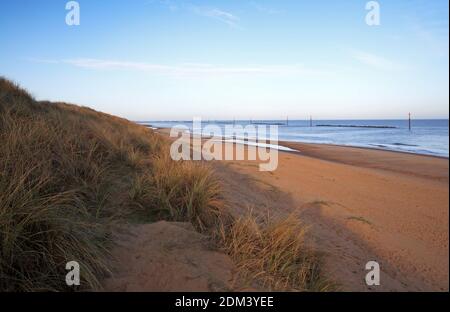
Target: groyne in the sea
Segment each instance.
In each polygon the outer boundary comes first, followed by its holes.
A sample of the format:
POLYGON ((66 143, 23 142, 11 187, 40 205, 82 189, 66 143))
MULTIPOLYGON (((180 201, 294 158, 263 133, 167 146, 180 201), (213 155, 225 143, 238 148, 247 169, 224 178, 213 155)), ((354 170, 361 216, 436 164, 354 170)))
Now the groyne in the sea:
POLYGON ((316 127, 334 127, 353 128, 367 128, 386 129, 397 129, 397 127, 393 126, 387 126, 379 125, 381 126, 373 125, 340 125, 322 124, 318 124, 320 125, 316 125, 316 127))

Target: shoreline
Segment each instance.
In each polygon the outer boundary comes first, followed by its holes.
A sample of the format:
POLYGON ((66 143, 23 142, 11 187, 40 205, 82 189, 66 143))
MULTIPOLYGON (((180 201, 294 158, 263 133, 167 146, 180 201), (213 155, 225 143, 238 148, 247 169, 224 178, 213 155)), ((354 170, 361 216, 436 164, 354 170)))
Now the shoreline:
POLYGON ((312 145, 325 146, 336 147, 351 148, 367 150, 372 150, 388 152, 405 154, 409 155, 413 155, 429 157, 449 160, 450 156, 437 155, 422 153, 403 151, 384 148, 373 146, 374 147, 367 146, 347 145, 343 144, 323 143, 308 142, 292 141, 279 141, 279 143, 286 144, 299 144, 312 145))
MULTIPOLYGON (((366 146, 350 145, 341 144, 325 143, 309 142, 293 141, 279 140, 277 145, 281 147, 285 147, 290 148, 289 145, 303 145, 320 146, 337 147, 358 149, 379 151, 397 153, 408 155, 412 155, 442 159, 449 160, 450 156, 437 155, 431 154, 421 153, 390 149, 373 146, 373 147, 366 146)), ((154 131, 164 133, 168 135, 170 131, 170 128, 162 127, 163 128, 158 128, 151 126, 145 125, 141 125, 154 131)), ((280 152, 293 153, 302 153, 302 150, 295 150, 291 151, 279 149, 280 152)), ((224 140, 227 138, 222 137, 217 137, 217 139, 224 140)), ((205 136, 201 138, 206 139, 210 137, 205 136)), ((247 145, 248 144, 236 143, 237 144, 247 145)))

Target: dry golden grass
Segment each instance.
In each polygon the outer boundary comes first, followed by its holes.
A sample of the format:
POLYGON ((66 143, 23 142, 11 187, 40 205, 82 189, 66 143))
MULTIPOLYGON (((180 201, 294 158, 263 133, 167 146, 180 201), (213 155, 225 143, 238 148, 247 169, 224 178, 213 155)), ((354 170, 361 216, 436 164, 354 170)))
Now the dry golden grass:
POLYGON ((225 217, 226 213, 223 207, 223 202, 221 198, 219 182, 214 178, 212 169, 203 163, 185 162, 176 162, 171 159, 167 149, 166 153, 159 154, 152 158, 151 165, 148 171, 136 178, 130 193, 130 197, 139 207, 144 214, 148 216, 152 215, 154 219, 158 220, 162 219, 176 221, 189 221, 201 232, 205 232, 219 224, 219 220, 225 217))
POLYGON ((237 219, 228 227, 221 227, 221 241, 224 249, 231 257, 237 266, 240 280, 250 287, 261 287, 274 291, 328 291, 334 289, 334 285, 324 277, 321 268, 321 256, 309 246, 305 241, 306 228, 301 222, 297 214, 292 214, 283 218, 274 219, 267 216, 263 219, 255 217, 250 210, 248 214, 237 219))
POLYGON ((116 195, 129 187, 132 166, 137 162, 137 155, 147 153, 152 149, 157 150, 162 143, 149 132, 124 120, 96 112, 89 109, 61 103, 38 103, 25 91, 5 79, 0 79, 0 188, 0 290, 13 291, 44 290, 65 290, 65 263, 74 260, 80 262, 83 284, 82 289, 99 288, 99 278, 108 271, 105 259, 111 226, 125 213, 124 201, 116 195))
POLYGON ((81 266, 82 290, 100 289, 100 278, 108 273, 108 250, 112 243, 111 233, 116 223, 131 220, 142 222, 161 220, 189 221, 200 231, 209 234, 219 242, 237 263, 243 276, 251 280, 258 280, 271 289, 324 290, 326 286, 321 285, 320 260, 303 244, 304 227, 293 217, 277 222, 258 222, 250 215, 234 221, 224 208, 219 181, 214 176, 213 170, 204 163, 173 161, 169 155, 169 143, 161 136, 145 128, 120 118, 97 112, 91 109, 63 103, 37 102, 24 90, 7 80, 0 78, 0 291, 13 291, 70 290, 65 283, 65 263, 77 260, 81 266))
POLYGON ((181 221, 190 221, 202 232, 216 224, 222 208, 218 184, 209 168, 202 164, 187 162, 176 162, 170 159, 168 141, 144 127, 116 117, 94 111, 88 108, 62 103, 37 102, 24 90, 7 80, 0 77, 0 202, 0 290, 13 291, 46 290, 67 290, 65 283, 65 265, 68 261, 77 260, 81 266, 82 289, 96 289, 100 287, 99 279, 108 273, 107 250, 111 243, 111 230, 116 223, 139 217, 139 222, 163 219, 181 221))

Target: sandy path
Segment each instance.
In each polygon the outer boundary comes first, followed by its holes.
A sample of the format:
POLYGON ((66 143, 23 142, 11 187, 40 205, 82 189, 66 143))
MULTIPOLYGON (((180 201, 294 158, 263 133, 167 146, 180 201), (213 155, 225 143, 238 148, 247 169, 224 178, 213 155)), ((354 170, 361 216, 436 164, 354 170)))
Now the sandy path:
POLYGON ((125 232, 119 235, 116 240, 118 244, 113 251, 113 257, 115 261, 115 268, 112 276, 103 282, 104 291, 149 292, 173 291, 188 292, 229 291, 233 286, 233 265, 231 260, 228 256, 213 249, 207 237, 196 232, 190 224, 160 221, 155 223, 130 226, 125 232))
MULTIPOLYGON (((288 209, 300 208, 307 222, 312 225, 312 233, 316 238, 318 248, 327 253, 328 269, 343 286, 343 290, 367 290, 364 281, 364 266, 367 261, 376 260, 380 263, 382 272, 382 285, 372 290, 448 290, 448 275, 449 259, 448 238, 449 224, 448 159, 444 159, 383 151, 354 148, 303 144, 288 144, 294 148, 300 150, 301 154, 279 153, 279 168, 274 172, 260 172, 254 162, 240 161, 226 164, 233 174, 220 169, 222 177, 229 182, 228 186, 239 199, 234 202, 245 200, 241 183, 237 189, 231 185, 238 171, 241 175, 252 177, 289 195, 292 201, 288 209)), ((256 202, 259 193, 253 191, 251 201, 256 202)))

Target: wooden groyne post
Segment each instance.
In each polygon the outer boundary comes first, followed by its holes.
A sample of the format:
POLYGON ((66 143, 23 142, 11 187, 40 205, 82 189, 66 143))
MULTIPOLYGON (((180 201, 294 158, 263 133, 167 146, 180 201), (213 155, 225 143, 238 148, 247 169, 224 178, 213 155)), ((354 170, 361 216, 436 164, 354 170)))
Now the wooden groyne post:
POLYGON ((408 118, 408 123, 409 131, 413 130, 412 129, 411 118, 411 113, 409 113, 408 118))

